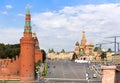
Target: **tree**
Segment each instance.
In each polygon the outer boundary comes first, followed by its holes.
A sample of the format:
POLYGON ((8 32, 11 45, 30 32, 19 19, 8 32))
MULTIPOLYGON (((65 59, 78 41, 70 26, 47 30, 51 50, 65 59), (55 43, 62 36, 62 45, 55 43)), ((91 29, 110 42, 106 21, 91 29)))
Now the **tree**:
POLYGON ((54 49, 52 47, 51 52, 54 53, 55 53, 54 49))
POLYGON ((74 59, 78 58, 75 52, 72 57, 72 60, 76 60, 74 59))
POLYGON ((42 49, 41 48, 42 58, 42 62, 44 63, 46 59, 46 52, 42 49))
POLYGON ((5 54, 4 51, 0 50, 0 58, 5 58, 5 54))
POLYGON ((52 49, 54 48, 50 49, 49 48, 48 53, 55 53, 54 49, 52 49))
POLYGON ((65 53, 65 50, 63 49, 62 48, 61 53, 65 53))
POLYGON ((95 47, 94 49, 95 53, 99 48, 100 47, 95 47))
POLYGON ((110 48, 106 51, 108 52, 112 52, 111 48, 110 48))
POLYGON ((106 52, 102 52, 100 56, 103 61, 106 57, 106 52))
POLYGON ((0 43, 0 58, 12 58, 17 56, 15 55, 19 55, 20 51, 20 44, 13 44, 9 45, 11 44, 6 44, 0 43))

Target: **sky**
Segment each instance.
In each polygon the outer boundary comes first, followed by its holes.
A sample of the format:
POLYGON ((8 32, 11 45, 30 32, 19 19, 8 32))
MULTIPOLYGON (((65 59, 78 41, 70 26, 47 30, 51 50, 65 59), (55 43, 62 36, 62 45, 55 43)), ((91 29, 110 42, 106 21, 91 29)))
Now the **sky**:
MULTIPOLYGON (((120 36, 120 0, 0 0, 0 43, 13 44, 20 43, 20 39, 23 35, 25 20, 26 6, 28 5, 30 6, 31 18, 31 22, 32 30, 37 32, 36 33, 40 44, 40 49, 45 49, 46 51, 53 48, 56 51, 60 51, 65 48, 65 51, 74 51, 76 41, 81 42, 82 32, 83 31, 85 31, 86 38, 88 43, 91 44, 91 43, 95 45, 98 44, 110 41, 114 42, 114 38, 109 38, 107 37, 115 36, 120 36)), ((114 44, 106 44, 102 45, 102 48, 108 50, 106 49, 110 48, 114 49, 114 44)), ((118 37, 117 38, 117 42, 120 42, 120 38, 118 37)))

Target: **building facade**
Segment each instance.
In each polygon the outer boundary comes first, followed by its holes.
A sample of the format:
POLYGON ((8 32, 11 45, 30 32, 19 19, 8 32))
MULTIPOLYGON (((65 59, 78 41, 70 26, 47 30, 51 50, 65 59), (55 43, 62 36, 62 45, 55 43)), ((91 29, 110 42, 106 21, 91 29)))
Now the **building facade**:
POLYGON ((75 45, 75 52, 77 56, 78 54, 78 58, 79 56, 88 55, 93 55, 94 53, 93 54, 94 46, 91 42, 91 44, 88 43, 85 35, 85 32, 83 30, 82 34, 82 38, 80 43, 77 41, 75 45))

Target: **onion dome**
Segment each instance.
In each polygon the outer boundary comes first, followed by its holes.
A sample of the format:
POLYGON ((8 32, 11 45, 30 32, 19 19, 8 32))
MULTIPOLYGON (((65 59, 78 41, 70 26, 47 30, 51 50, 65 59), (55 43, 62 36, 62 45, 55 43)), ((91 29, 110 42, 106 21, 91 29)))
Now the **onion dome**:
POLYGON ((79 42, 77 41, 75 45, 78 46, 79 46, 79 42))

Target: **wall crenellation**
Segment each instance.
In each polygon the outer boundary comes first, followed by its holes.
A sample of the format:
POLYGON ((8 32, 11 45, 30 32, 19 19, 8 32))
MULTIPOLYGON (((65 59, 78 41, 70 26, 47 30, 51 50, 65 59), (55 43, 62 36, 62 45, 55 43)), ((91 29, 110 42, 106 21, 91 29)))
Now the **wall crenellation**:
POLYGON ((13 75, 18 76, 20 72, 19 67, 20 69, 20 60, 18 56, 17 55, 15 60, 15 58, 9 59, 10 58, 4 59, 0 59, 0 76, 3 76, 4 73, 6 76, 12 76, 13 75))

